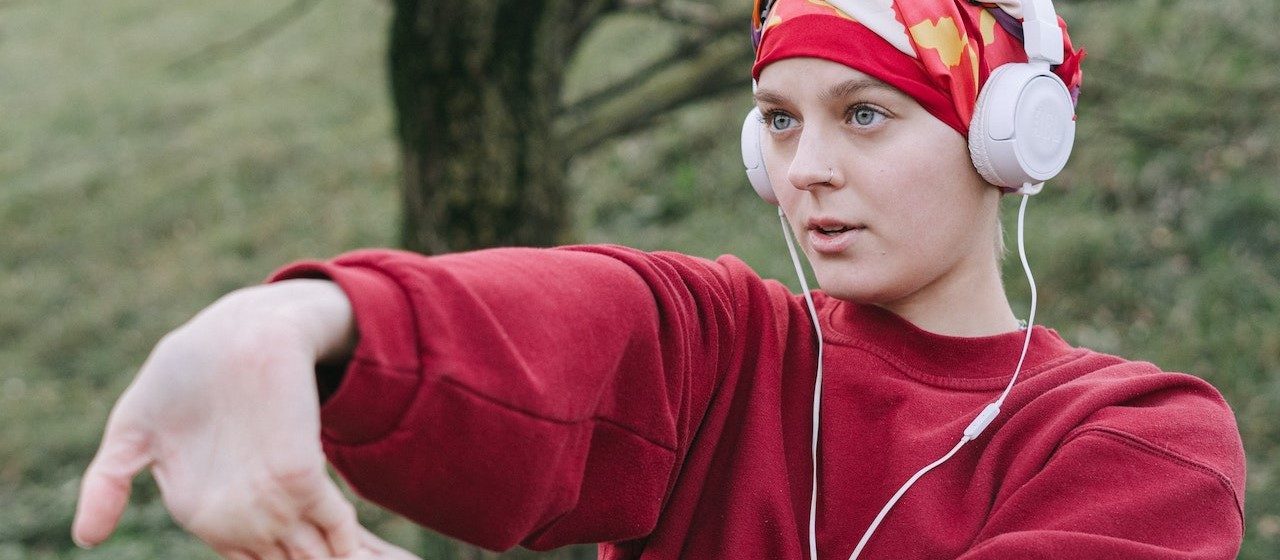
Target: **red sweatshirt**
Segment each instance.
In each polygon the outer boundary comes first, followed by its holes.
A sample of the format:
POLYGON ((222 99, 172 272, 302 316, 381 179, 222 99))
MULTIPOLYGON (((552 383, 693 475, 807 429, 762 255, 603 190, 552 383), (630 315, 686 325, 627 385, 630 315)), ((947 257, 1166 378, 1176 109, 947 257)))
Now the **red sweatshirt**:
MULTIPOLYGON (((597 541, 605 559, 806 559, 811 476, 810 437, 817 340, 801 298, 728 256, 715 261, 608 246, 544 249, 504 249, 429 258, 390 250, 357 252, 326 263, 300 263, 282 270, 275 278, 328 277, 339 283, 352 300, 361 339, 339 388, 322 408, 323 440, 330 461, 360 494, 423 525, 490 549, 555 547, 597 541)), ((1232 413, 1217 391, 1200 379, 1069 346, 1054 331, 1036 326, 1023 372, 993 426, 912 487, 871 539, 862 558, 1074 559, 1230 559, 1237 554, 1243 531, 1244 454, 1232 413)), ((982 338, 956 338, 925 332, 887 311, 816 294, 826 346, 818 487, 818 548, 821 559, 846 559, 880 508, 910 475, 950 450, 973 417, 999 394, 1012 374, 1024 336, 1018 332, 982 338)))

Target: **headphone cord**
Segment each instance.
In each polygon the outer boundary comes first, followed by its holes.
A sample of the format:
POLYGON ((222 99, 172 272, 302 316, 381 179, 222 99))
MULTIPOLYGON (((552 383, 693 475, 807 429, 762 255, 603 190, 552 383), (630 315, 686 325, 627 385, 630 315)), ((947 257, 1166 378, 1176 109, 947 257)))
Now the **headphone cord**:
POLYGON ((998 399, 986 406, 964 431, 963 435, 953 448, 941 458, 923 468, 912 476, 883 507, 865 533, 850 557, 850 560, 856 560, 874 532, 890 510, 905 493, 918 479, 949 459, 966 443, 978 437, 1000 412, 1000 407, 1008 396, 1019 375, 1029 348, 1029 344, 1033 328, 1037 301, 1037 288, 1025 253, 1024 232, 1025 212, 1030 195, 1024 195, 1019 207, 1017 229, 1017 240, 1020 259, 1030 287, 1030 307, 1021 354, 1012 378, 998 399))
POLYGON ((813 403, 811 450, 812 468, 812 483, 810 512, 808 529, 810 558, 817 559, 816 538, 817 476, 818 460, 818 442, 821 400, 823 352, 824 344, 818 317, 808 285, 796 251, 791 231, 784 213, 779 206, 778 214, 793 266, 800 282, 810 317, 815 328, 818 352, 817 365, 813 403))
MULTIPOLYGON (((1019 207, 1017 226, 1017 241, 1020 260, 1030 288, 1030 306, 1021 353, 1012 378, 998 399, 986 406, 964 431, 963 435, 953 448, 942 457, 918 471, 903 485, 883 507, 862 537, 849 560, 857 559, 873 534, 890 510, 915 482, 930 471, 950 459, 966 443, 978 437, 1000 412, 1000 408, 1009 394, 1020 373, 1026 357, 1034 324, 1037 301, 1037 287, 1025 252, 1025 212, 1030 195, 1024 195, 1019 207)), ((811 498, 808 533, 809 556, 813 560, 817 560, 816 527, 818 480, 818 450, 822 384, 822 370, 824 343, 818 316, 795 246, 785 214, 779 207, 779 218, 792 263, 802 288, 808 311, 815 329, 818 352, 813 404, 811 451, 812 471, 811 498)))

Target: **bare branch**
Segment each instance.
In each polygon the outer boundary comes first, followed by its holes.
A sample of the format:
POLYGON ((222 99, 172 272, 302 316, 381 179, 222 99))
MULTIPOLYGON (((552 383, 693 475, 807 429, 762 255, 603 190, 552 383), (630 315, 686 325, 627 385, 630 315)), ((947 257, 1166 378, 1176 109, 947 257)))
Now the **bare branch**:
POLYGON ((704 2, 697 3, 677 0, 626 0, 625 4, 629 10, 651 14, 662 20, 676 24, 703 27, 713 27, 722 23, 719 13, 715 6, 704 2))
POLYGON ((597 90, 589 93, 561 111, 563 115, 581 114, 591 111, 605 102, 633 90, 646 81, 652 76, 672 67, 686 62, 702 50, 714 37, 708 37, 703 40, 695 42, 685 42, 677 45, 665 56, 655 60, 643 67, 633 72, 626 78, 597 90))
MULTIPOLYGON (((676 43, 666 55, 633 72, 627 77, 619 81, 587 94, 561 110, 562 119, 572 120, 575 116, 585 114, 593 111, 605 102, 634 90, 653 76, 686 62, 697 55, 710 44, 730 35, 740 33, 741 21, 746 21, 748 14, 735 12, 725 15, 718 15, 714 8, 707 7, 707 25, 700 28, 690 28, 677 39, 676 43)), ((636 6, 663 3, 663 0, 623 0, 628 6, 636 6)))
POLYGON ((570 51, 576 48, 582 39, 592 28, 608 14, 620 8, 619 0, 578 0, 570 18, 570 31, 567 36, 566 47, 570 51))
POLYGON ((193 54, 171 63, 169 69, 178 69, 216 61, 245 51, 265 41, 291 23, 298 20, 317 4, 317 0, 295 0, 288 5, 257 24, 234 37, 208 46, 193 54))
POLYGON ((750 82, 747 70, 752 55, 750 42, 741 37, 730 34, 711 43, 684 63, 671 65, 640 80, 626 93, 601 102, 591 110, 563 115, 556 124, 556 131, 566 152, 571 154, 594 147, 604 141, 642 128, 664 113, 687 103, 706 98, 737 88, 745 92, 750 82))
POLYGON ((575 3, 571 17, 574 24, 597 19, 619 9, 621 0, 580 0, 575 3))

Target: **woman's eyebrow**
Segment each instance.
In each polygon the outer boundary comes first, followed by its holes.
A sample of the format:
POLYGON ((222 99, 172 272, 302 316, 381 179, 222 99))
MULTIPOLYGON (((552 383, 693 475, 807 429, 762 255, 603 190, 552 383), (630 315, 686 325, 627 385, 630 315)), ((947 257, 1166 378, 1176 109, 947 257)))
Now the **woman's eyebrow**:
POLYGON ((855 95, 870 89, 881 89, 896 93, 897 90, 879 80, 871 78, 863 78, 861 77, 848 80, 835 85, 829 88, 818 97, 825 102, 844 99, 855 95))
MULTIPOLYGON (((861 92, 872 89, 898 93, 898 90, 879 80, 866 77, 859 77, 850 79, 832 86, 819 95, 819 99, 824 102, 838 101, 855 95, 861 92)), ((788 98, 780 93, 770 90, 757 90, 754 96, 757 103, 777 105, 783 105, 788 102, 788 98)))
POLYGON ((777 105, 784 105, 787 101, 786 97, 778 93, 768 90, 758 90, 754 95, 757 104, 762 103, 777 105))

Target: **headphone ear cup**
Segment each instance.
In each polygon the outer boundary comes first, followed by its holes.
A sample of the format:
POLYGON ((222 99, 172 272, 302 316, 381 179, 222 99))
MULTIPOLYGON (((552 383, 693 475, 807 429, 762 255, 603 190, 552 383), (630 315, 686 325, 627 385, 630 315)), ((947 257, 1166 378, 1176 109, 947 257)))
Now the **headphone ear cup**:
POLYGON ((747 176, 754 190, 762 199, 771 204, 777 206, 779 202, 771 185, 765 165, 761 142, 762 124, 763 118, 758 108, 753 108, 747 115, 743 124, 741 136, 741 147, 743 161, 747 176))
POLYGON ((1047 69, 1033 64, 1006 64, 992 73, 978 98, 969 132, 969 147, 974 166, 988 183, 1023 194, 1033 194, 1039 191, 1044 182, 1056 176, 1065 165, 1072 149, 1075 133, 1074 104, 1064 83, 1047 69))
POLYGON ((1001 67, 991 74, 986 84, 980 92, 976 103, 968 134, 968 144, 972 162, 975 168, 983 178, 987 182, 998 187, 1007 188, 1006 181, 998 175, 991 163, 986 140, 989 135, 987 131, 987 100, 1000 71, 1005 68, 1001 67))

